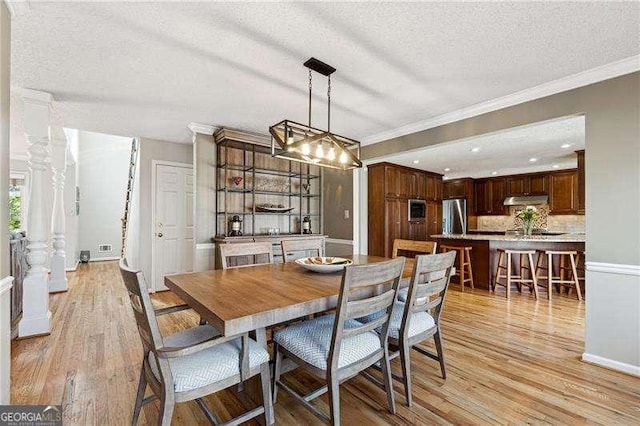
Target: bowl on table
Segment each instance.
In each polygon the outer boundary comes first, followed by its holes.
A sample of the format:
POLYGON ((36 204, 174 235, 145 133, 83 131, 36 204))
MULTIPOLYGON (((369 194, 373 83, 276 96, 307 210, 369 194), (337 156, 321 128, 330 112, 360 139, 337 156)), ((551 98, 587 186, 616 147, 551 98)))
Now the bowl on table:
POLYGON ((296 259, 295 262, 305 268, 313 272, 326 273, 341 271, 345 266, 352 265, 353 261, 345 258, 337 257, 308 257, 296 259))

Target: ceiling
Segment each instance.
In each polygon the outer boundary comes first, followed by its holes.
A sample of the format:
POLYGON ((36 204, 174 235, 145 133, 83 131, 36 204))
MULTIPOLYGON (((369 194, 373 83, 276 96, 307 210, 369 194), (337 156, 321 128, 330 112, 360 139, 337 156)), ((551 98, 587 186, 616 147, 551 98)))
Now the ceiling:
POLYGON ((575 151, 585 149, 585 118, 581 115, 538 123, 457 141, 450 142, 385 158, 384 161, 443 174, 445 179, 468 177, 477 178, 573 168, 577 167, 577 158, 575 151))
MULTIPOLYGON (((338 68, 332 79, 332 131, 361 139, 640 54, 640 2, 610 2, 331 3, 34 2, 24 3, 13 2, 16 12, 12 19, 12 88, 26 87, 51 93, 55 99, 51 123, 66 127, 125 136, 137 136, 189 143, 192 137, 186 126, 190 121, 267 133, 268 126, 285 118, 305 122, 307 115, 307 75, 302 63, 312 55, 338 68)), ((313 125, 326 127, 326 80, 315 76, 313 125)), ((12 151, 24 146, 19 98, 14 92, 12 99, 12 151)))

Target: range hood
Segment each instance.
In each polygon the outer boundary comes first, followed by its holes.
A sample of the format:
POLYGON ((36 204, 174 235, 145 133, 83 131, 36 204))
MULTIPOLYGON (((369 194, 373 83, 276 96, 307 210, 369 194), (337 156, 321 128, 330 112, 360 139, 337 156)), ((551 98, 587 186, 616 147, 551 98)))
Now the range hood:
POLYGON ((506 206, 518 206, 535 205, 548 204, 548 195, 540 195, 538 196, 521 196, 509 197, 505 198, 503 204, 506 206))

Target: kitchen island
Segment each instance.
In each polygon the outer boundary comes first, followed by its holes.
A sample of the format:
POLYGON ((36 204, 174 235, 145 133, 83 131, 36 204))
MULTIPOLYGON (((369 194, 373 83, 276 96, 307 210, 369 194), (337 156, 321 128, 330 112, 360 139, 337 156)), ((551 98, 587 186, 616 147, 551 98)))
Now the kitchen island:
POLYGON ((454 246, 472 246, 471 256, 474 284, 476 288, 483 288, 488 290, 495 274, 498 256, 497 249, 512 250, 569 250, 584 252, 585 242, 585 234, 537 235, 528 236, 514 235, 470 234, 437 234, 430 237, 438 242, 438 247, 443 245, 454 246))

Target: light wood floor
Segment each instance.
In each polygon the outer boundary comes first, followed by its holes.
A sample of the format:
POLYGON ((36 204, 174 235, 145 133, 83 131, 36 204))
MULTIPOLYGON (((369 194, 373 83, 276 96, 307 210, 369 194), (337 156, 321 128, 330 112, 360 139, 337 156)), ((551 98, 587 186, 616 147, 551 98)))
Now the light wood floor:
MULTIPOLYGON (((448 380, 441 380, 438 364, 413 352, 414 407, 407 409, 402 395, 397 393, 398 414, 387 413, 384 393, 361 376, 341 385, 342 421, 346 424, 587 424, 640 424, 640 379, 579 362, 584 342, 584 304, 564 296, 555 297, 551 305, 545 299, 537 302, 528 294, 513 294, 511 302, 482 290, 462 292, 454 286, 448 293, 442 323, 448 367, 448 380)), ((50 305, 53 316, 53 331, 50 336, 16 341, 12 347, 12 376, 11 395, 13 404, 63 404, 65 424, 127 424, 131 418, 141 358, 141 345, 115 261, 80 265, 78 272, 70 274, 70 292, 50 296, 50 305)), ((275 408, 277 424, 318 424, 317 419, 282 391, 275 408)), ((223 392, 207 398, 207 402, 224 419, 243 411, 232 395, 223 392)), ((174 424, 207 424, 196 403, 179 404, 174 415, 174 424)), ((161 318, 163 331, 169 332, 197 323, 196 315, 185 312, 161 318)), ((288 374, 290 384, 300 389, 310 389, 319 384, 312 378, 296 371, 288 374)), ((158 409, 151 403, 143 409, 141 424, 155 424, 158 409)), ((166 292, 153 297, 160 304, 173 304, 178 299, 166 292)), ((326 410, 326 400, 322 398, 317 403, 326 410)))

